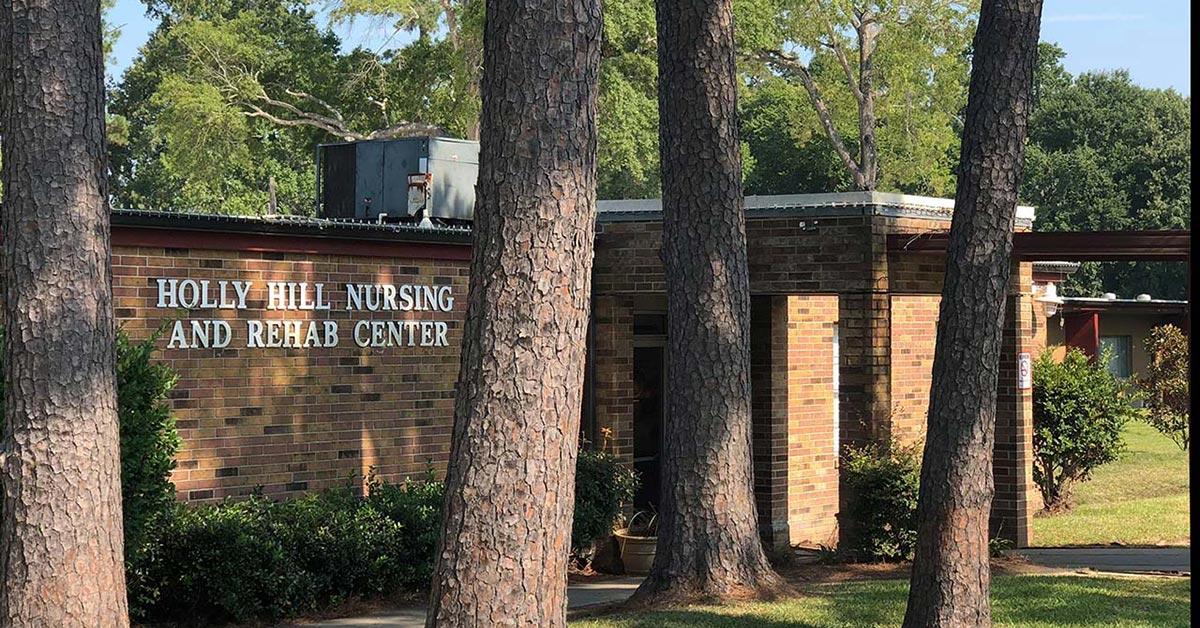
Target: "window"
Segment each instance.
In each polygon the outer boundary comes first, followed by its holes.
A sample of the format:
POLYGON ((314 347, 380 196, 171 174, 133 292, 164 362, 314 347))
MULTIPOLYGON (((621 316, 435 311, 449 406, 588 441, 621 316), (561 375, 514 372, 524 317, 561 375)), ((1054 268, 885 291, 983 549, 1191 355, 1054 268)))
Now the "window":
POLYGON ((1131 336, 1100 336, 1099 343, 1101 356, 1108 354, 1107 370, 1117 378, 1124 379, 1130 377, 1132 371, 1131 366, 1131 336))

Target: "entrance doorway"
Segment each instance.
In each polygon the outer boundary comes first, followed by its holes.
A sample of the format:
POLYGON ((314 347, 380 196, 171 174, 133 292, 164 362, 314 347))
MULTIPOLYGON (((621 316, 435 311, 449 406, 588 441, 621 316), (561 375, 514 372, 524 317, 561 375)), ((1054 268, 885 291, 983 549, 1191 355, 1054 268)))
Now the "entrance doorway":
POLYGON ((667 367, 665 314, 639 314, 635 316, 633 366, 634 409, 633 416, 633 464, 641 479, 640 487, 634 499, 634 507, 639 510, 657 508, 661 501, 661 459, 666 398, 665 394, 667 367))

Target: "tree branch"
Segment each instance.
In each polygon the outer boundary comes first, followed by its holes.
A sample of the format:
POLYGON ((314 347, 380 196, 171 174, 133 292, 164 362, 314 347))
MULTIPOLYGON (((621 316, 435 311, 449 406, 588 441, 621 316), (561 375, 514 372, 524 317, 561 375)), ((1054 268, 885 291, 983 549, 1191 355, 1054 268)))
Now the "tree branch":
POLYGON ((365 134, 353 130, 337 120, 303 111, 287 103, 265 98, 265 103, 279 106, 297 117, 287 118, 273 114, 252 103, 244 103, 249 111, 245 112, 248 117, 261 118, 279 126, 290 127, 309 127, 319 129, 348 141, 359 141, 405 137, 420 135, 445 135, 445 130, 440 126, 428 123, 403 121, 381 129, 377 129, 365 134))
MULTIPOLYGON (((833 51, 846 76, 851 93, 852 93, 861 108, 864 100, 864 96, 853 70, 834 30, 830 21, 823 11, 818 0, 812 0, 816 14, 820 16, 827 35, 829 39, 827 46, 833 51)), ((859 22, 856 18, 854 22, 859 22)))
POLYGON ((310 118, 290 119, 280 117, 270 113, 251 103, 244 103, 248 110, 244 113, 249 117, 264 119, 276 125, 286 127, 297 127, 306 126, 319 129, 348 141, 361 141, 367 137, 338 125, 331 125, 321 121, 310 118))
POLYGON ((339 121, 344 123, 344 119, 340 111, 329 104, 325 101, 311 94, 302 91, 285 88, 284 92, 296 98, 300 98, 311 101, 321 106, 325 109, 339 121))
POLYGON ((831 114, 813 79, 809 68, 795 56, 776 50, 764 50, 759 53, 758 58, 788 77, 798 78, 808 93, 823 129, 838 156, 853 178, 857 189, 864 189, 865 179, 859 165, 849 151, 835 125, 831 114))

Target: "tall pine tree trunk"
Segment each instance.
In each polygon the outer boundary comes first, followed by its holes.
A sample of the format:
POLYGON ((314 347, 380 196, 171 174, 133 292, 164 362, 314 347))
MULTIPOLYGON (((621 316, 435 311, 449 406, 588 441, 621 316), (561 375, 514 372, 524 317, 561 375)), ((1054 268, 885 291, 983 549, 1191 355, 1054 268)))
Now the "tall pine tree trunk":
POLYGON ((489 0, 485 19, 480 162, 470 286, 441 539, 427 621, 428 626, 517 626, 539 628, 565 625, 567 565, 572 525, 574 483, 593 254, 596 175, 596 105, 601 29, 600 0, 489 0))
POLYGON ((4 327, 5 432, 0 443, 0 477, 3 481, 3 514, 0 529, 0 625, 19 627, 119 627, 128 625, 124 575, 118 431, 115 382, 115 334, 110 276, 100 6, 96 0, 0 0, 0 136, 3 140, 2 286, 0 323, 4 327))
POLYGON ((752 485, 749 334, 749 287, 738 136, 732 8, 731 0, 657 0, 661 160, 663 181, 663 245, 668 301, 668 384, 657 552, 651 572, 630 604, 679 602, 693 599, 747 597, 780 590, 781 582, 768 563, 760 539, 752 485))
POLYGON ((953 219, 949 239, 932 378, 926 442, 922 465, 918 509, 918 537, 904 628, 965 628, 990 626, 988 524, 993 492, 992 462, 998 370, 1007 292, 1010 281, 1012 238, 1023 157, 1042 4, 1040 0, 984 0, 974 44, 974 55, 953 219))

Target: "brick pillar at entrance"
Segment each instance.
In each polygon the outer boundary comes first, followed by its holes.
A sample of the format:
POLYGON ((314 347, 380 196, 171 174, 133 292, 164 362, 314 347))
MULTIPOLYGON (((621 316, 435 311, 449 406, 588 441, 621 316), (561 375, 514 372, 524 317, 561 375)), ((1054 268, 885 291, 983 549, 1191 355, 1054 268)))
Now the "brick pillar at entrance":
MULTIPOLYGON (((626 465, 633 466, 633 417, 635 393, 633 386, 633 304, 630 298, 622 296, 594 296, 592 306, 593 326, 592 350, 589 359, 593 361, 592 372, 594 391, 594 416, 596 445, 603 445, 626 465), (606 433, 612 436, 604 443, 606 433)), ((593 566, 603 571, 619 570, 618 546, 610 538, 598 540, 593 566)))
POLYGON ((769 547, 784 548, 789 544, 836 545, 839 478, 836 441, 834 335, 838 319, 838 296, 831 295, 756 296, 752 301, 751 350, 751 371, 754 436, 753 440, 756 502, 762 534, 769 547))
POLYGON ((1032 435, 1033 429, 1031 389, 1021 389, 1019 367, 1023 355, 1032 360, 1034 352, 1034 337, 1031 263, 1014 263, 1005 316, 998 382, 993 469, 995 484, 995 492, 991 515, 991 534, 1011 541, 1018 547, 1028 546, 1031 541, 1032 516, 1041 505, 1032 477, 1033 463, 1032 435))

